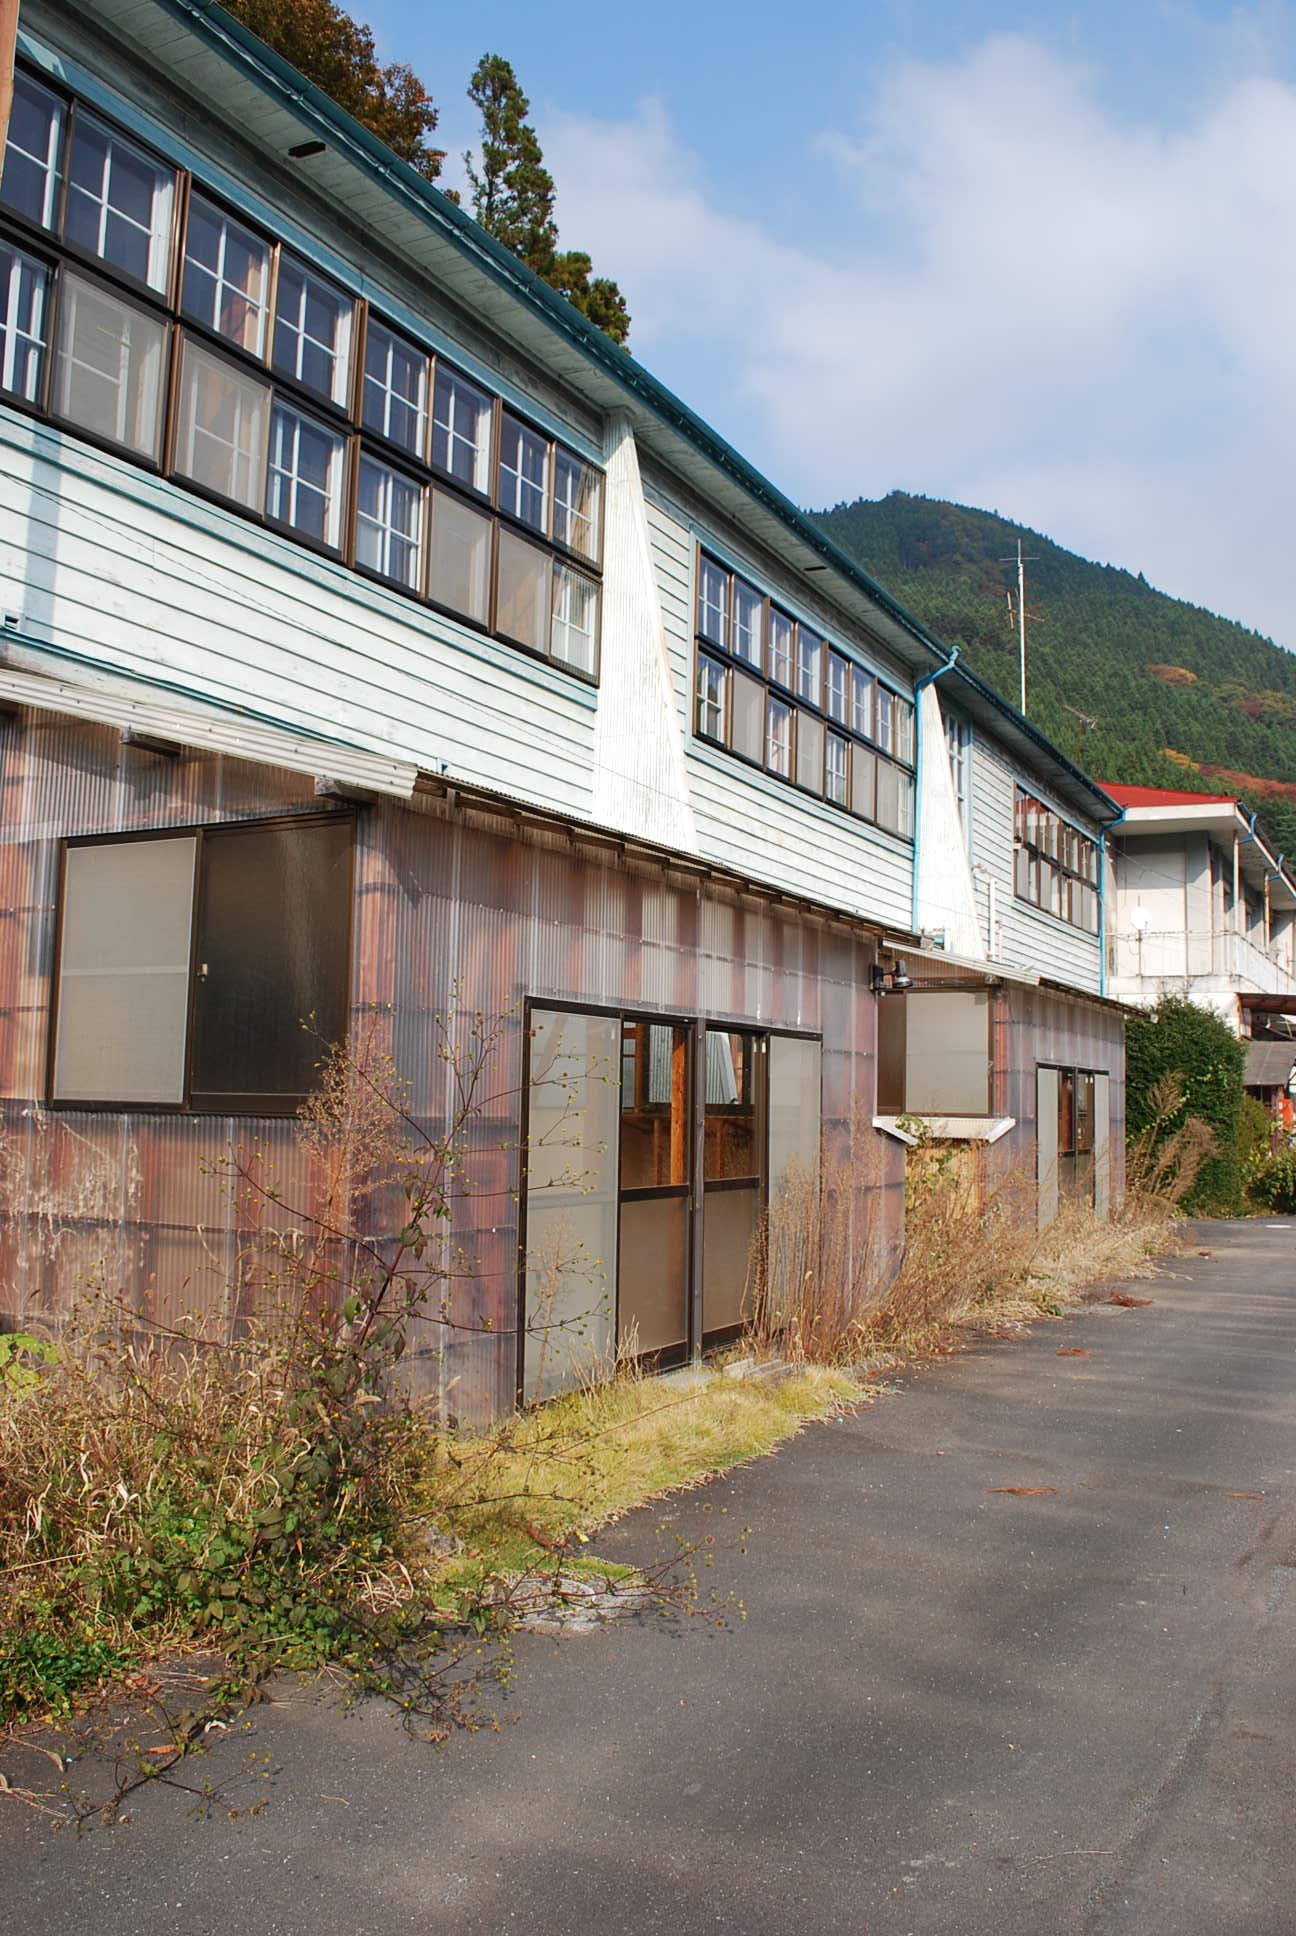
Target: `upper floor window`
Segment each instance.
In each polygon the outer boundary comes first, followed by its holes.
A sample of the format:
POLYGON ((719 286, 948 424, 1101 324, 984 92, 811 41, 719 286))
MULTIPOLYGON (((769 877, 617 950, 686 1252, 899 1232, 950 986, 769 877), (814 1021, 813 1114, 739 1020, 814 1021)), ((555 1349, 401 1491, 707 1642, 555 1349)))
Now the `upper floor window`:
POLYGON ((1064 821, 1058 813, 1018 786, 1016 798, 1015 893, 1020 898, 1094 935, 1099 929, 1099 889, 1101 854, 1099 844, 1064 821))
POLYGON ((268 313, 271 251, 269 244, 196 192, 189 202, 181 298, 181 313, 261 360, 264 354, 268 313))
POLYGON ((401 447, 409 454, 421 458, 425 449, 427 410, 428 358, 381 323, 370 317, 365 334, 365 364, 361 421, 365 428, 401 447))
POLYGON ((292 258, 281 255, 278 280, 272 366, 321 397, 345 407, 349 396, 351 335, 354 305, 351 299, 292 258))
POLYGON ((954 711, 943 711, 943 718, 947 753, 958 812, 965 840, 970 839, 970 766, 971 728, 967 721, 954 711))
POLYGON ((58 200, 62 139, 66 110, 60 99, 22 70, 15 73, 11 111, 0 180, 0 203, 37 225, 48 229, 54 226, 58 200))
POLYGON ((733 655, 757 670, 762 670, 763 658, 764 602, 762 595, 739 577, 733 580, 733 655))
POLYGON ((603 486, 599 469, 390 323, 337 282, 93 110, 19 68, 0 181, 0 394, 238 510, 383 579, 390 585, 588 679, 597 678, 603 486))
POLYGON ((77 110, 70 148, 64 234, 67 241, 92 253, 113 268, 161 293, 167 289, 170 272, 176 184, 175 172, 159 164, 135 144, 83 109, 77 110))

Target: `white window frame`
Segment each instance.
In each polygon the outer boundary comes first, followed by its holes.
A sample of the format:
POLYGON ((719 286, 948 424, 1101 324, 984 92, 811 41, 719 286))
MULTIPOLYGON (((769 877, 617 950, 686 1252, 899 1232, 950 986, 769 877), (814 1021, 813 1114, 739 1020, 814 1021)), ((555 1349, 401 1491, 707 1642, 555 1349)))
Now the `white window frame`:
POLYGON ((417 481, 363 451, 359 459, 356 500, 356 562, 415 593, 421 588, 424 550, 425 493, 417 481), (362 508, 366 474, 373 476, 379 484, 376 511, 372 513, 362 508), (378 561, 359 558, 362 528, 376 537, 378 561), (412 529, 402 526, 394 515, 398 502, 413 507, 412 529), (408 555, 408 570, 399 570, 392 561, 399 554, 408 555))
POLYGON ((97 116, 78 105, 68 156, 64 234, 68 235, 74 195, 96 212, 97 239, 92 251, 106 266, 126 275, 132 274, 107 253, 108 225, 113 218, 148 239, 148 265, 143 281, 152 289, 165 294, 170 276, 173 220, 176 198, 176 174, 144 149, 97 116), (130 155, 157 178, 151 205, 151 221, 147 226, 112 202, 114 159, 117 154, 130 155), (80 185, 74 177, 79 143, 86 126, 94 128, 108 145, 97 192, 80 185))
POLYGON ((424 458, 427 437, 429 358, 377 318, 370 318, 366 328, 364 366, 360 415, 362 425, 420 460, 424 458), (412 399, 395 385, 394 373, 398 358, 406 360, 417 369, 417 396, 412 399), (395 433, 391 427, 394 410, 413 415, 417 431, 414 441, 395 433), (380 370, 376 375, 370 363, 376 349, 381 351, 380 370), (369 414, 370 399, 376 399, 376 419, 369 414))
MULTIPOLYGON (((63 100, 29 75, 19 71, 14 74, 14 96, 16 100, 20 93, 28 92, 46 102, 50 110, 45 152, 44 156, 21 147, 14 136, 12 114, 4 151, 12 149, 44 173, 45 179, 42 213, 38 225, 48 230, 53 228, 61 182, 59 163, 64 129, 67 121, 67 108, 63 100)), ((3 156, 0 156, 0 177, 3 172, 3 156)))
POLYGON ((433 467, 484 496, 489 492, 494 411, 490 397, 457 371, 438 362, 433 389, 433 467), (459 451, 471 452, 471 477, 463 478, 455 466, 459 451), (445 461, 439 460, 436 453, 438 434, 446 441, 445 461), (464 418, 471 411, 471 434, 464 427, 464 418))
POLYGON ((262 361, 264 357, 269 315, 271 247, 262 237, 195 189, 191 193, 185 227, 185 248, 181 280, 180 313, 262 361), (226 273, 231 234, 235 236, 253 252, 259 251, 261 260, 258 296, 253 296, 226 273), (190 253, 195 207, 219 229, 214 270, 190 253), (251 343, 223 328, 219 320, 227 295, 244 304, 248 313, 255 318, 255 338, 251 343), (211 296, 211 303, 191 306, 187 300, 191 270, 211 296))
POLYGON ((546 535, 549 495, 550 445, 543 436, 509 413, 502 418, 498 480, 499 507, 536 535, 546 535), (539 480, 527 470, 528 461, 539 457, 539 480), (514 447, 510 461, 510 439, 514 447))
POLYGON ((44 358, 47 350, 46 324, 50 278, 47 265, 0 238, 0 249, 12 258, 3 286, 4 301, 0 308, 0 389, 29 403, 36 402, 39 392, 44 358), (31 326, 24 329, 19 320, 25 290, 29 295, 31 326), (29 372, 24 384, 17 381, 20 364, 29 372))
POLYGON ((267 516, 300 535, 335 552, 340 544, 346 446, 341 436, 283 399, 276 396, 271 421, 266 496, 267 516), (328 489, 322 492, 313 482, 301 478, 299 467, 303 428, 328 440, 334 450, 328 489), (298 520, 299 497, 302 492, 324 500, 327 507, 324 539, 317 539, 312 529, 298 520), (286 480, 288 512, 275 508, 277 480, 286 480), (283 428, 291 427, 291 465, 282 461, 285 450, 283 428))
POLYGON ((551 656, 559 662, 591 676, 596 672, 599 593, 596 582, 559 561, 554 562, 553 613, 551 627, 551 656), (583 611, 589 623, 579 622, 583 611))
POLYGON ((347 293, 317 274, 296 257, 281 253, 276 292, 275 322, 271 360, 274 369, 301 384, 307 390, 345 408, 349 402, 352 339, 354 331, 354 301, 347 293), (306 307, 313 293, 334 308, 335 328, 332 342, 310 334, 307 325, 306 307), (321 352, 329 362, 332 378, 329 388, 322 390, 303 375, 308 347, 321 352), (281 355, 281 333, 292 354, 281 355), (292 309, 285 308, 285 292, 292 294, 292 309))

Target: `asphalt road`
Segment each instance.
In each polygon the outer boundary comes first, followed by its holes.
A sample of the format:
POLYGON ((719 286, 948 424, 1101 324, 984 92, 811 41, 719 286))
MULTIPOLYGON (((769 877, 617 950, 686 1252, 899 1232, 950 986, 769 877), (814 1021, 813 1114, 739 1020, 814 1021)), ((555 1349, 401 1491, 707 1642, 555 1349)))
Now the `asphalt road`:
MULTIPOLYGON (((1147 1309, 1100 1307, 911 1375, 855 1418, 811 1429, 776 1456, 677 1504, 672 1524, 685 1533, 750 1524, 748 1552, 721 1551, 715 1584, 741 1594, 747 1619, 728 1631, 649 1618, 561 1641, 526 1635, 518 1648, 517 1723, 434 1751, 406 1740, 388 1711, 369 1701, 347 1712, 298 1692, 218 1741, 207 1775, 266 1805, 254 1816, 192 1820, 176 1794, 146 1792, 128 1828, 56 1837, 24 1809, 0 1799, 0 1925, 12 1936, 107 1936, 175 1929, 192 1936, 391 1936, 402 1930, 616 1936, 624 1932, 863 1932, 866 1936, 1283 1935, 1296 1931, 1296 1844, 1291 1837, 1296 1725, 1296 1223, 1201 1226, 1181 1259, 1131 1290, 1155 1300, 1147 1309), (269 1779, 238 1778, 252 1754, 268 1756, 269 1779)), ((637 1515, 609 1543, 627 1554, 652 1544, 651 1521, 637 1515)))

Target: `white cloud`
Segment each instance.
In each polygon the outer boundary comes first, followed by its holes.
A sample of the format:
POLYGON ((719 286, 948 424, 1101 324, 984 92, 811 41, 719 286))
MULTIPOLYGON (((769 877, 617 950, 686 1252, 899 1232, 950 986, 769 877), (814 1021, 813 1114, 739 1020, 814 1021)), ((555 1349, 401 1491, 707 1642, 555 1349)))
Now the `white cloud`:
POLYGON ((632 307, 636 352, 794 496, 814 504, 900 487, 998 508, 1089 554, 1110 560, 1296 644, 1296 586, 1287 567, 1291 453, 1296 447, 1296 249, 1296 90, 1271 78, 1232 74, 1191 123, 1172 132, 1118 118, 1100 104, 1097 77, 1022 36, 994 35, 956 63, 892 65, 851 133, 825 131, 813 141, 805 190, 834 213, 838 242, 830 249, 726 211, 656 101, 625 123, 566 117, 541 128, 565 235, 620 281, 632 307))

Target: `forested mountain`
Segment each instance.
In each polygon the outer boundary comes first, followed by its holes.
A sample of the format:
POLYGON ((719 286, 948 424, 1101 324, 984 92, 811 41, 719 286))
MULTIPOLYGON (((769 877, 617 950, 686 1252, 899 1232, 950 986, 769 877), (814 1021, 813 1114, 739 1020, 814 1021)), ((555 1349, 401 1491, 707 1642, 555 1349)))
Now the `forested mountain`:
POLYGON ((1027 560, 1028 713, 1033 723, 1074 758, 1083 739, 1079 762, 1099 780, 1241 795, 1255 809, 1277 846, 1296 858, 1296 657, 1253 631, 1153 589, 1140 575, 1086 561, 1032 530, 982 511, 896 492, 879 501, 858 500, 815 515, 830 537, 943 640, 960 646, 972 667, 1015 704, 1019 690, 1015 558, 1019 537, 1027 560))

